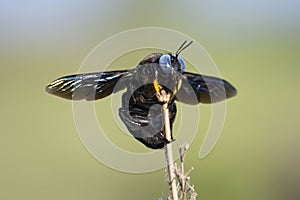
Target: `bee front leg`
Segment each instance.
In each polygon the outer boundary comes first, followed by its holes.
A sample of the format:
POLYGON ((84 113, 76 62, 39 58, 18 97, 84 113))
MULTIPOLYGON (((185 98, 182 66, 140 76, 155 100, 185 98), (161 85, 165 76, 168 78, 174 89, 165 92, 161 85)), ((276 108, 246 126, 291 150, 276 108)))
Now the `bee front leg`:
POLYGON ((169 103, 171 98, 171 94, 170 93, 166 93, 166 91, 162 89, 162 90, 159 91, 161 92, 157 92, 156 95, 156 96, 159 101, 160 102, 166 104, 167 102, 167 104, 169 103))

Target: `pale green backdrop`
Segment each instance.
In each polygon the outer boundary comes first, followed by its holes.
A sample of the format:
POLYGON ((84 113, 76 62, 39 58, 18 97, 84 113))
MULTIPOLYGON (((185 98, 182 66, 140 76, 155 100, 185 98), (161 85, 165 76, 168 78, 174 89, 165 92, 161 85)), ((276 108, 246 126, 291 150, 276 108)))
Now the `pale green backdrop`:
MULTIPOLYGON (((227 105, 228 112, 221 138, 212 153, 202 161, 198 159, 199 145, 202 141, 204 132, 199 131, 187 156, 186 164, 195 168, 191 175, 200 199, 219 200, 293 200, 300 199, 300 155, 299 101, 300 97, 300 44, 299 1, 261 1, 257 0, 247 1, 103 1, 54 1, 0 1, 0 60, 1 72, 0 87, 1 127, 0 152, 1 158, 0 171, 0 199, 11 200, 58 199, 89 200, 104 199, 156 199, 167 194, 167 186, 164 180, 164 170, 143 174, 130 174, 118 172, 101 164, 88 153, 80 142, 73 119, 71 103, 46 94, 43 89, 47 83, 60 76, 76 72, 86 55, 99 43, 112 35, 128 29, 149 26, 155 26, 173 29, 184 33, 192 37, 204 46, 219 67, 222 75, 236 86, 239 92, 237 97, 229 101, 227 105)), ((120 133, 121 143, 128 146, 135 145, 141 147, 137 142, 121 133, 114 132, 114 141, 120 133)), ((107 106, 103 106, 98 102, 99 115, 110 112, 107 106)), ((201 106, 205 113, 209 106, 201 106)), ((112 127, 116 125, 113 121, 109 122, 112 127)))

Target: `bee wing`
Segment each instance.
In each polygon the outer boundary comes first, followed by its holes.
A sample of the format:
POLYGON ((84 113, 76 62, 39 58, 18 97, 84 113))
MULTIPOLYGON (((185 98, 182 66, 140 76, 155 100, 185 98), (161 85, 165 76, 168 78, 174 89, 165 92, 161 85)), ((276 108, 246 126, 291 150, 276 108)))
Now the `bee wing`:
POLYGON ((176 96, 177 100, 184 103, 191 104, 204 103, 208 104, 218 102, 234 96, 236 95, 237 91, 230 83, 225 80, 219 78, 192 73, 188 72, 184 72, 183 77, 182 84, 176 96))
POLYGON ((103 98, 113 93, 113 92, 117 92, 125 88, 127 84, 126 81, 131 74, 128 70, 120 70, 118 71, 109 71, 97 73, 93 73, 79 74, 71 75, 59 78, 47 85, 45 90, 49 93, 66 99, 75 100, 80 100, 84 99, 89 100, 95 100, 103 98), (123 81, 118 84, 118 88, 115 87, 119 81, 123 81))

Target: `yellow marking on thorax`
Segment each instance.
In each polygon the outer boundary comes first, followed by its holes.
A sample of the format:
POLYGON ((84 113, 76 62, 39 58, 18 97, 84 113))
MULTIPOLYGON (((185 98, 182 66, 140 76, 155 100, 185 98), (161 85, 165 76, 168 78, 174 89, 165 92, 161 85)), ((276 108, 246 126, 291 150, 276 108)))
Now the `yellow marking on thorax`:
POLYGON ((182 80, 179 80, 178 85, 178 87, 175 86, 175 87, 173 91, 174 96, 178 91, 180 88, 182 84, 182 80))
MULTIPOLYGON (((160 93, 163 88, 159 83, 158 85, 157 79, 154 79, 153 84, 153 85, 155 89, 156 93, 160 93)), ((173 90, 173 95, 175 95, 178 91, 180 88, 182 84, 182 80, 179 80, 178 85, 178 87, 175 86, 173 90)))
POLYGON ((159 92, 163 89, 161 85, 158 84, 157 79, 154 79, 153 84, 153 85, 155 89, 156 93, 161 93, 159 92))

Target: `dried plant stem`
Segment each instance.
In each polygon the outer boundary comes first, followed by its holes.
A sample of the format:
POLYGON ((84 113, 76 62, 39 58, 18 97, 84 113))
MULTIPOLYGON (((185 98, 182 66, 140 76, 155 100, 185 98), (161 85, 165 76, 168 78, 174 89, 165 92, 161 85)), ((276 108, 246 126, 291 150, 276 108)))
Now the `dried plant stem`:
MULTIPOLYGON (((175 168, 172 149, 172 144, 170 143, 165 146, 165 160, 166 158, 168 180, 169 186, 170 196, 172 200, 178 200, 178 194, 176 180, 175 168)), ((164 104, 163 105, 164 124, 165 128, 165 136, 168 141, 170 141, 172 140, 171 135, 170 123, 169 118, 169 114, 168 103, 166 103, 164 104)))
POLYGON ((183 193, 181 194, 183 194, 183 198, 181 199, 186 200, 187 196, 187 193, 185 187, 186 189, 186 184, 184 170, 184 160, 185 154, 181 154, 180 157, 180 170, 181 172, 180 177, 181 183, 182 181, 181 185, 183 193))
POLYGON ((180 199, 183 200, 196 200, 197 193, 196 193, 193 185, 191 185, 190 180, 190 175, 189 177, 190 172, 194 169, 193 168, 192 166, 188 171, 189 172, 185 172, 184 162, 186 153, 189 147, 189 145, 187 144, 182 144, 184 145, 179 145, 180 163, 179 167, 178 168, 176 164, 175 167, 175 172, 179 186, 179 191, 180 199))

